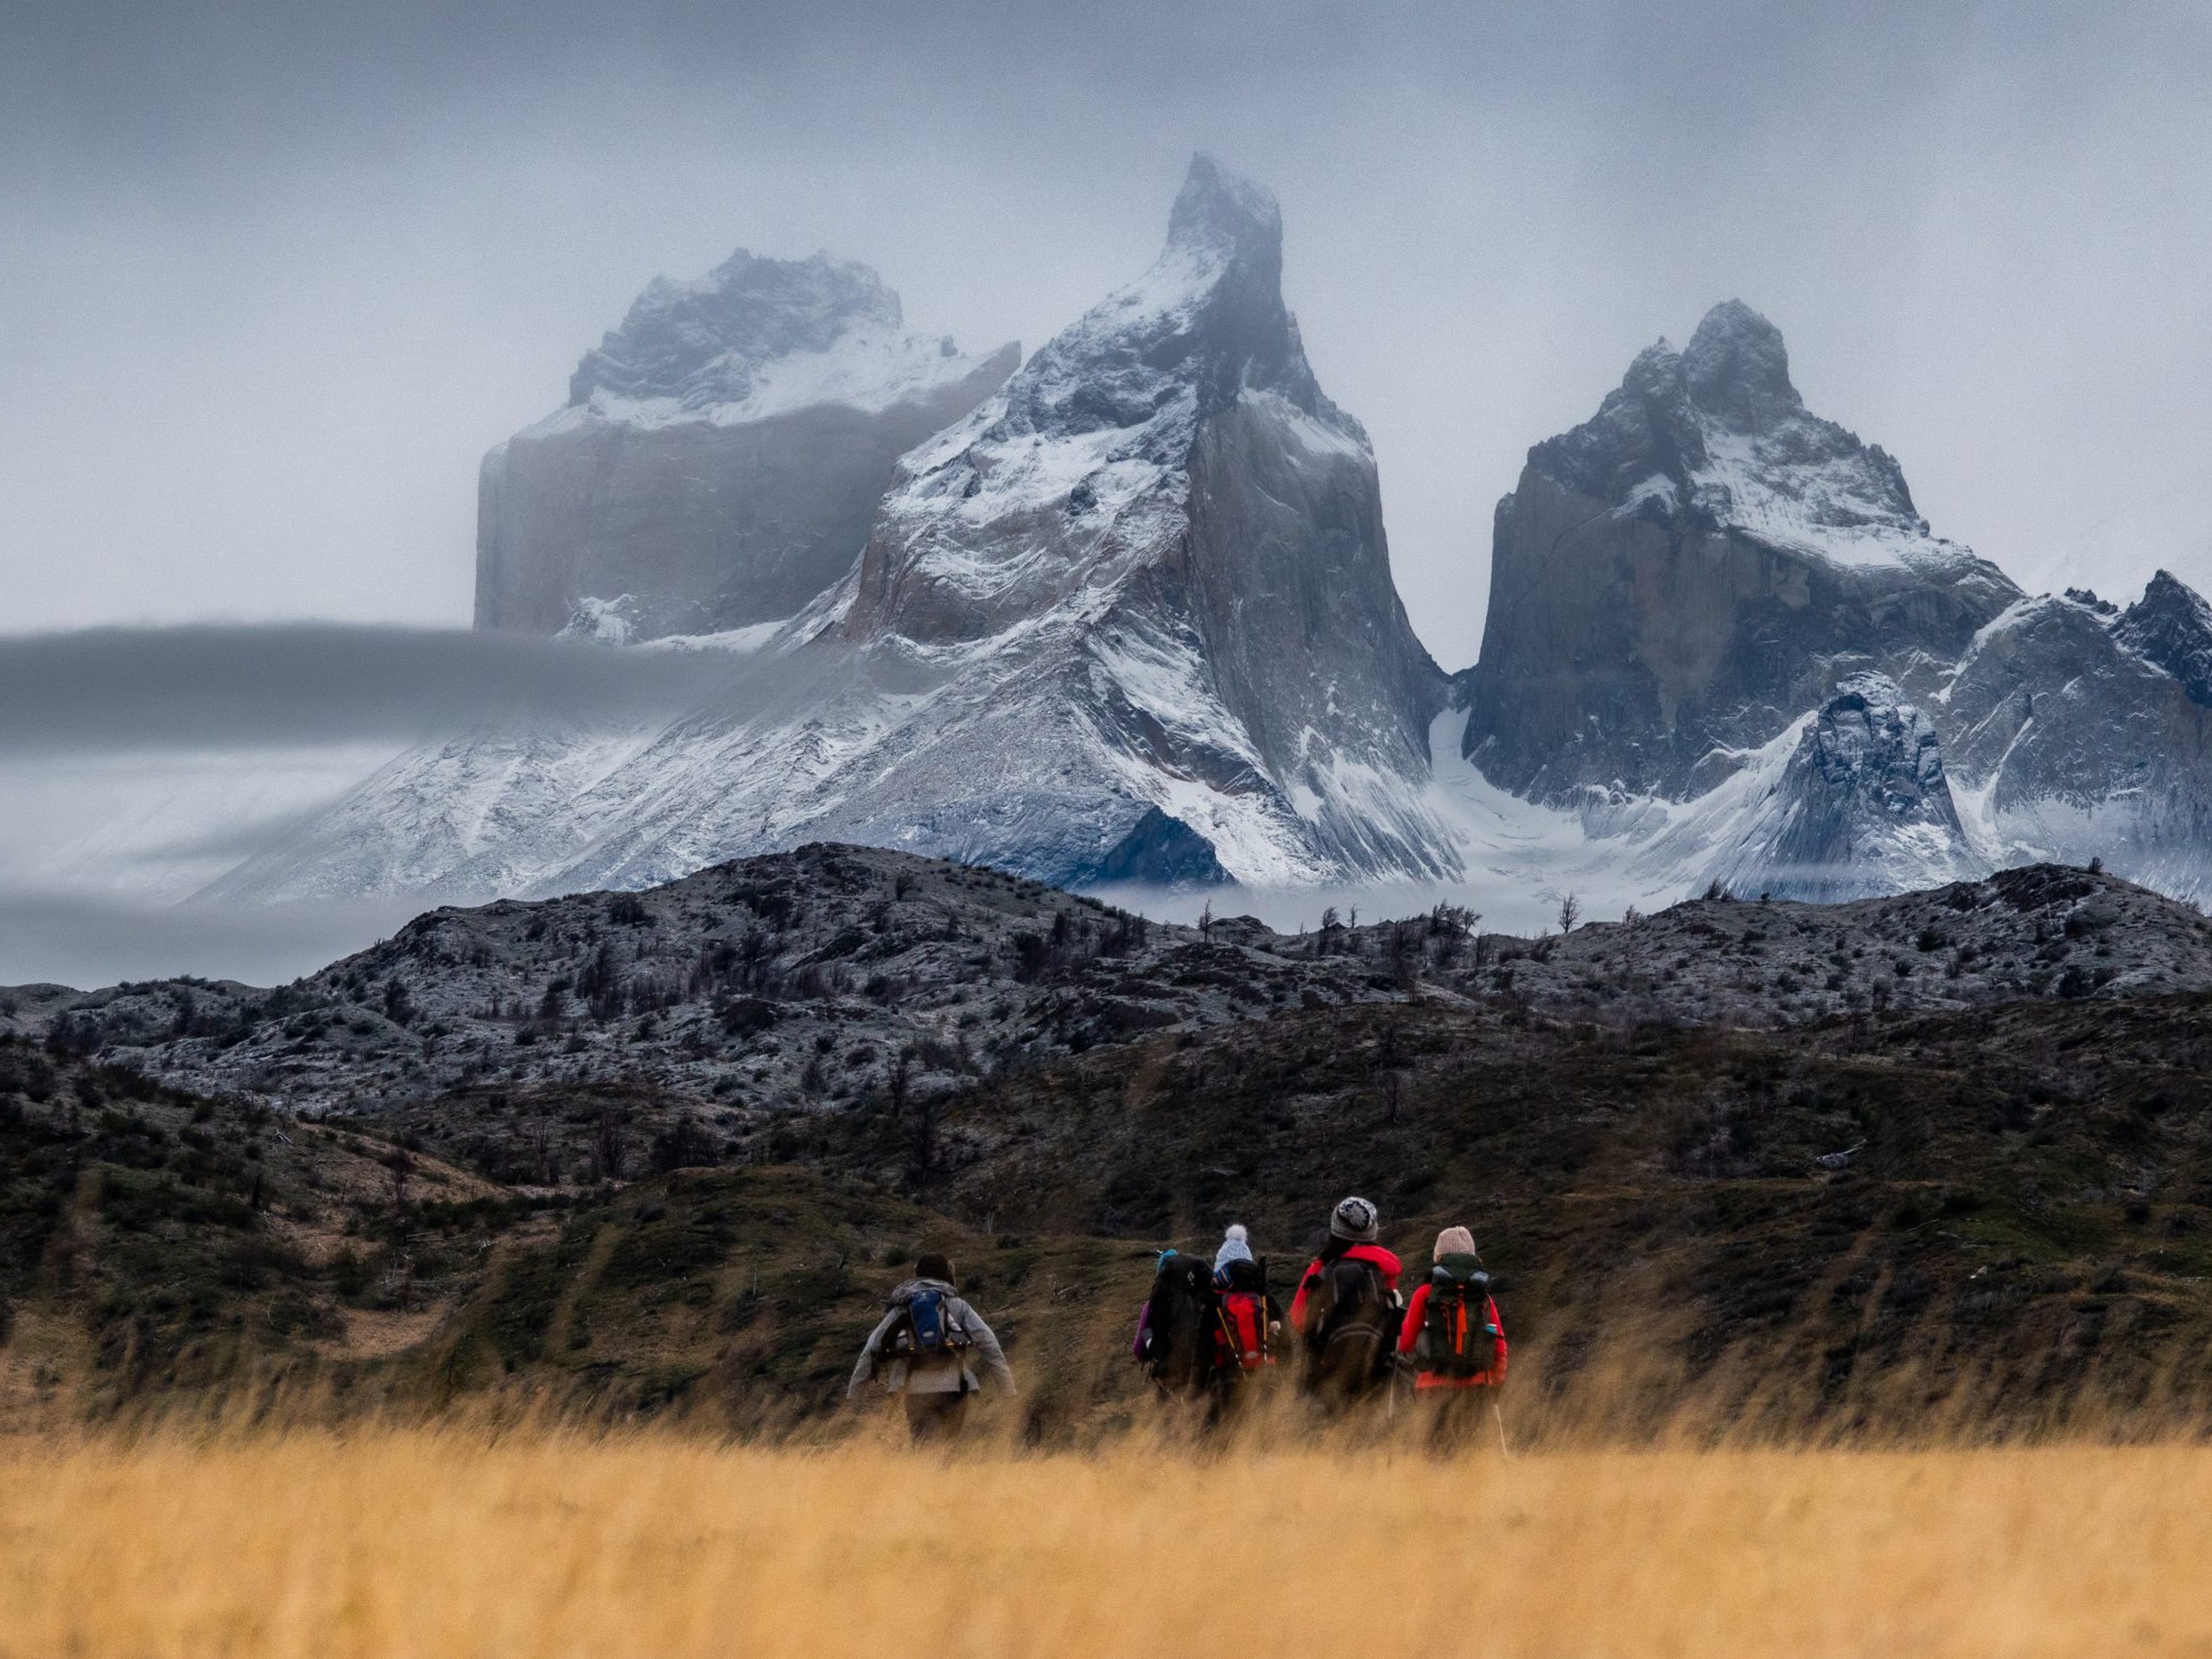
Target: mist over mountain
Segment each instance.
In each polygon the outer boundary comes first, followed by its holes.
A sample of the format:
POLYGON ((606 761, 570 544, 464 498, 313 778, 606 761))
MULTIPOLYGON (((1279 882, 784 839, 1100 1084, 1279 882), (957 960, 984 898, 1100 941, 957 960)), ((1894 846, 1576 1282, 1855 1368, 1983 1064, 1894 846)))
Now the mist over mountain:
POLYGON ((2012 863, 2092 861, 2179 897, 2202 896, 2212 866, 2212 607, 2166 571, 2125 608, 2083 590, 2037 598, 1922 516, 1897 458, 1806 406, 1779 329, 1740 300, 1713 307, 1684 346, 1645 349, 1590 419, 1537 445, 1496 512, 1481 660, 1447 677, 1414 637, 1392 577, 1378 474, 1364 428, 1323 392, 1281 291, 1284 227, 1273 194, 1201 155, 1188 168, 1159 258, 1020 365, 906 331, 899 299, 864 265, 737 255, 697 282, 656 281, 575 370, 569 404, 486 458, 477 636, 241 635, 159 638, 67 637, 0 653, 0 681, 19 690, 0 753, 188 743, 276 757, 241 769, 244 820, 219 790, 110 777, 86 798, 135 802, 127 834, 91 819, 12 861, 29 878, 214 906, 464 900, 652 884, 723 860, 831 838, 944 855, 1075 887, 1184 891, 1240 882, 1294 920, 1307 895, 1380 884, 1539 912, 1570 893, 1599 912, 1663 905, 1711 887, 1830 901, 1975 879, 2012 863))

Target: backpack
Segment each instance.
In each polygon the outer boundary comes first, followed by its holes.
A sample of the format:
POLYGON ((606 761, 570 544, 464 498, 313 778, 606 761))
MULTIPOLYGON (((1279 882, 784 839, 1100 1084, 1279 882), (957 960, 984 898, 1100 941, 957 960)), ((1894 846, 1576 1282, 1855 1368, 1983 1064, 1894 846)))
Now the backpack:
POLYGON ((1264 1292, 1232 1288, 1220 1294, 1217 1301, 1217 1339, 1219 1367, 1225 1371, 1239 1373, 1255 1371, 1273 1362, 1268 1337, 1268 1310, 1264 1292))
POLYGON ((1216 1366, 1220 1313, 1210 1268, 1203 1259, 1170 1252, 1161 1259, 1147 1303, 1148 1351, 1144 1363, 1154 1382, 1169 1390, 1197 1390, 1210 1382, 1216 1366))
POLYGON ((1346 1255, 1327 1262, 1311 1295, 1317 1310, 1313 1319, 1307 1348, 1309 1387, 1346 1395, 1362 1393, 1387 1378, 1392 1371, 1398 1327, 1395 1294, 1388 1290, 1382 1270, 1373 1263, 1346 1255))
POLYGON ((947 1306, 947 1293, 935 1288, 924 1288, 907 1299, 904 1321, 893 1338, 892 1352, 902 1357, 913 1358, 952 1355, 969 1345, 969 1335, 947 1306))
POLYGON ((1474 1256, 1449 1255, 1432 1270, 1418 1347, 1423 1369, 1438 1375, 1460 1380, 1493 1370, 1503 1335, 1493 1317, 1489 1276, 1474 1256))

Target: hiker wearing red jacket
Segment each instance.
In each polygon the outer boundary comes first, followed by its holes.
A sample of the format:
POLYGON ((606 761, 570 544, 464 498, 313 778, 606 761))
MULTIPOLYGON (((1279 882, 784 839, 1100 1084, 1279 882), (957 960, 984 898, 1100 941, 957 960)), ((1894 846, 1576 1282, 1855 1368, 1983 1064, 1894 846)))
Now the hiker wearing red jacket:
POLYGON ((1396 1344, 1397 1352, 1414 1360, 1416 1395, 1430 1413, 1433 1443, 1452 1445, 1472 1433, 1486 1401, 1505 1379, 1509 1348, 1501 1319, 1471 1232, 1462 1225, 1440 1231, 1433 1249, 1433 1268, 1427 1279, 1415 1289, 1405 1313, 1396 1344))
POLYGON ((1402 1268, 1396 1255, 1378 1243, 1379 1214, 1371 1202, 1355 1196, 1341 1200, 1331 1217, 1329 1242, 1301 1275, 1291 1311, 1291 1323, 1302 1339, 1301 1389, 1332 1405, 1344 1406, 1388 1383, 1403 1305, 1396 1289, 1402 1268))

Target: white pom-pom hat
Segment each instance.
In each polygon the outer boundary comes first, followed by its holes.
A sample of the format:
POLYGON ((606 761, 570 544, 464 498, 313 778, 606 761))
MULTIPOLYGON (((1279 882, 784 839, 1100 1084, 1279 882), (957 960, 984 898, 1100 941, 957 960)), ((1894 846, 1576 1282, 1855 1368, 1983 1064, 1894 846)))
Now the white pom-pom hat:
POLYGON ((1233 1223, 1226 1230, 1224 1242, 1217 1250, 1213 1263, 1215 1272, 1219 1274, 1233 1262, 1254 1260, 1249 1246, 1247 1229, 1242 1224, 1233 1223))

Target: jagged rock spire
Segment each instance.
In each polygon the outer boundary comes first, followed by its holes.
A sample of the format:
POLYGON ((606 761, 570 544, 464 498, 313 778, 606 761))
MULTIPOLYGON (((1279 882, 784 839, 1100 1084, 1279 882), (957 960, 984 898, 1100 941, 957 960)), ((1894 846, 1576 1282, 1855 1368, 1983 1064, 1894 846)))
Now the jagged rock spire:
POLYGON ((1587 785, 1683 795, 1700 792, 1824 693, 1847 658, 1904 671, 1919 653, 1954 657, 1980 627, 2019 595, 1999 570, 1929 532, 1892 457, 1808 410, 1793 384, 1781 331, 1741 300, 1713 306, 1682 351, 1662 340, 1640 353, 1590 421, 1533 448, 1517 486, 1497 508, 1483 659, 1462 683, 1470 713, 1462 749, 1495 784, 1559 800, 1587 785))
POLYGON ((2122 644, 2173 676, 2194 702, 2212 707, 2212 605, 2166 569, 2156 572, 2141 599, 2127 608, 2113 632, 2122 644))
POLYGON ((1278 200, 1266 187, 1228 170, 1207 152, 1195 154, 1169 216, 1167 249, 1199 251, 1225 257, 1243 257, 1273 264, 1279 277, 1281 247, 1281 217, 1278 200))
POLYGON ((1682 378, 1692 404, 1739 431, 1758 432, 1804 409, 1802 400, 1789 379, 1788 352, 1779 328, 1738 298, 1714 305, 1702 320, 1681 359, 1682 378))

